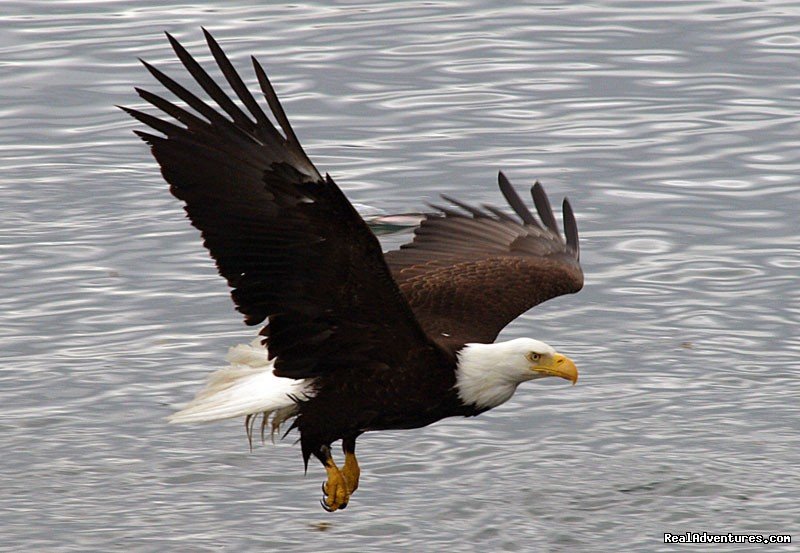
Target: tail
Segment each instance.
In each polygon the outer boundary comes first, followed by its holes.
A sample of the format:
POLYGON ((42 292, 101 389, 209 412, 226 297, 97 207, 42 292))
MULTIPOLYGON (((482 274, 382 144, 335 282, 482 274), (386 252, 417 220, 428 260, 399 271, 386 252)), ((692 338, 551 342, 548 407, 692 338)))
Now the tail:
POLYGON ((260 340, 256 339, 249 345, 242 344, 230 349, 226 359, 231 363, 228 367, 214 372, 209 378, 205 386, 189 404, 168 418, 170 423, 206 422, 235 417, 264 413, 265 417, 274 412, 280 413, 283 420, 295 415, 296 407, 295 398, 307 395, 310 391, 311 381, 279 377, 273 375, 273 362, 268 359, 267 350, 260 344, 260 340))

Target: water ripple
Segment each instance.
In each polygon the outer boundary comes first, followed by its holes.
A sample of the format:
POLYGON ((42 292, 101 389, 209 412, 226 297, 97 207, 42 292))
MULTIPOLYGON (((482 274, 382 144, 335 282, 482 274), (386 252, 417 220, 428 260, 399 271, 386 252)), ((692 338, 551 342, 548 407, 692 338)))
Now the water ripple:
MULTIPOLYGON (((777 0, 730 5, 718 2, 489 3, 482 0, 307 3, 202 2, 194 4, 14 1, 5 1, 0 36, 0 100, 4 217, 0 218, 0 266, 6 293, 0 295, 0 397, 4 408, 0 550, 111 551, 123 543, 135 551, 308 550, 309 536, 346 551, 535 550, 660 551, 665 528, 786 534, 798 521, 798 385, 794 373, 800 361, 797 225, 800 111, 800 18, 793 2, 777 0), (129 132, 134 126, 113 105, 140 105, 131 87, 153 84, 135 58, 139 56, 174 74, 180 70, 160 31, 169 30, 208 63, 199 26, 212 30, 246 74, 251 52, 265 64, 306 150, 356 201, 384 213, 418 211, 440 191, 478 203, 502 203, 494 183, 500 168, 520 187, 541 179, 553 201, 569 194, 579 221, 587 286, 579 295, 559 298, 521 317, 502 336, 536 336, 569 353, 581 368, 581 385, 571 388, 548 382, 525 385, 510 403, 476 419, 447 421, 419 431, 369 434, 360 439, 363 485, 344 515, 330 518, 315 506, 322 472, 312 466, 306 479, 292 440, 248 452, 239 420, 200 427, 167 427, 163 419, 220 363, 226 348, 251 337, 230 304, 227 291, 143 147, 129 132)), ((409 238, 402 235, 384 238, 393 247, 409 238)))

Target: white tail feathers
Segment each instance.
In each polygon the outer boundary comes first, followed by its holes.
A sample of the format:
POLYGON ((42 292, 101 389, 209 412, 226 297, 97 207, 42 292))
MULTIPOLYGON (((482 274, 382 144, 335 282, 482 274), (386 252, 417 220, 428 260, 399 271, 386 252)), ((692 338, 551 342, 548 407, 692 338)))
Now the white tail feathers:
POLYGON ((310 393, 311 383, 308 379, 300 380, 274 376, 273 371, 273 362, 269 360, 266 348, 256 339, 250 345, 243 344, 231 348, 227 356, 230 366, 212 373, 205 386, 189 404, 169 417, 169 423, 205 422, 234 417, 281 411, 284 420, 294 415, 295 402, 292 397, 302 397, 310 393))

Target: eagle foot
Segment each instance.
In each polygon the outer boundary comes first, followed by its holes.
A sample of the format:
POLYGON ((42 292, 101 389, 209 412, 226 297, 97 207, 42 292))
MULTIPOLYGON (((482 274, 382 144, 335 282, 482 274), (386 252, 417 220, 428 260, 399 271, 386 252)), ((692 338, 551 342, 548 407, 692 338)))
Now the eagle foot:
POLYGON ((351 487, 342 473, 336 466, 326 467, 328 475, 328 481, 322 484, 322 490, 324 495, 320 502, 323 508, 330 513, 340 509, 344 509, 347 507, 351 492, 351 487))
POLYGON ((345 452, 345 463, 341 470, 346 482, 348 490, 348 495, 352 495, 356 490, 358 488, 360 475, 360 469, 354 452, 345 452))

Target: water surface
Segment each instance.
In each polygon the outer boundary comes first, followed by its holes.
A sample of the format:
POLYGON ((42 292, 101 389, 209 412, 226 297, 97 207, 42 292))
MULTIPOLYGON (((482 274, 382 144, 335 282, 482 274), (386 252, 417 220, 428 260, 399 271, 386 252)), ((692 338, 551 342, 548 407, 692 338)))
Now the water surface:
MULTIPOLYGON (((798 204, 800 200, 800 12, 796 2, 538 2, 532 6, 476 0, 471 2, 314 3, 214 2, 4 2, 0 11, 0 168, 0 276, 0 405, 0 551, 221 551, 258 550, 417 551, 664 551, 663 532, 793 533, 799 539, 800 383, 798 204), (352 200, 390 214, 419 210, 443 192, 477 203, 502 204, 495 182, 500 168, 521 188, 541 179, 554 202, 568 194, 578 214, 587 287, 579 294, 550 301, 513 323, 502 336, 542 338, 575 359, 582 372, 578 387, 551 382, 525 385, 511 402, 475 420, 449 420, 419 431, 365 435, 359 442, 363 484, 346 512, 328 516, 317 505, 323 472, 314 466, 304 478, 299 450, 290 440, 248 451, 241 420, 186 427, 167 426, 163 418, 188 399, 208 373, 221 365, 226 349, 253 336, 233 310, 227 292, 144 146, 130 131, 137 126, 113 105, 140 106, 132 86, 155 87, 136 57, 183 75, 161 32, 168 29, 206 62, 200 25, 211 30, 254 85, 247 58, 254 53, 264 63, 312 160, 335 178, 352 200)), ((387 248, 409 238, 387 237, 387 248)))

